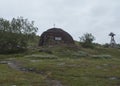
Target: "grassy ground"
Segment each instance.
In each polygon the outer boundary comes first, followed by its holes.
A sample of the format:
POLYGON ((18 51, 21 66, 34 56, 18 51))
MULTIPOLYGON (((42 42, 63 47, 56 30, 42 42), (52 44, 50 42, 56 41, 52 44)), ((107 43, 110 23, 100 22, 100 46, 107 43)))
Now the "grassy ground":
POLYGON ((35 74, 31 73, 27 73, 18 71, 12 69, 6 65, 0 65, 0 86, 46 86, 44 81, 44 77, 43 77, 40 75, 35 74))
POLYGON ((110 48, 106 49, 107 48, 86 49, 81 48, 79 49, 72 47, 58 47, 54 48, 53 47, 49 48, 42 48, 42 51, 40 52, 37 51, 41 49, 41 48, 37 50, 34 52, 24 54, 4 55, 0 55, 0 59, 1 61, 6 60, 19 62, 22 67, 30 69, 34 69, 31 71, 36 71, 34 72, 25 72, 17 70, 11 68, 6 64, 0 64, 0 86, 10 86, 14 85, 19 86, 50 86, 49 83, 46 82, 46 79, 48 79, 60 81, 60 83, 64 86, 120 86, 120 50, 118 49, 114 49, 110 48), (93 55, 97 55, 96 56, 94 59, 93 55), (39 73, 35 73, 40 71, 40 75, 39 73), (110 59, 109 57, 110 55, 110 59))

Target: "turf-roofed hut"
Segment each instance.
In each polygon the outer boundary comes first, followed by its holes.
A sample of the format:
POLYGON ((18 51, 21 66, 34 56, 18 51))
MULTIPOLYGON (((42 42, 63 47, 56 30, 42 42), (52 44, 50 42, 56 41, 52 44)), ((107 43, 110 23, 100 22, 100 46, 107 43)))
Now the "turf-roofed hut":
POLYGON ((48 31, 43 32, 40 38, 39 45, 39 46, 43 46, 56 45, 60 45, 65 44, 70 45, 74 44, 74 41, 71 35, 65 31, 60 28, 52 28, 50 29, 46 30, 48 31))

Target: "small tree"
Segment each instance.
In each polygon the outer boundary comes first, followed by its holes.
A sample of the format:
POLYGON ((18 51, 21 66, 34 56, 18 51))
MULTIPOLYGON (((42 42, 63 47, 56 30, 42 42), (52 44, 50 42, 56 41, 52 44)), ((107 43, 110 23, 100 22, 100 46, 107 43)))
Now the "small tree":
POLYGON ((88 48, 93 48, 93 44, 92 43, 95 39, 95 38, 91 33, 88 33, 84 34, 81 38, 80 36, 80 41, 83 47, 88 48))
POLYGON ((2 18, 0 18, 0 52, 7 52, 11 51, 9 52, 16 51, 22 49, 23 49, 27 48, 28 42, 29 40, 33 39, 33 37, 37 31, 39 29, 36 27, 34 27, 34 23, 32 20, 31 22, 27 20, 29 19, 25 19, 22 17, 17 17, 19 18, 14 18, 10 21, 2 18))

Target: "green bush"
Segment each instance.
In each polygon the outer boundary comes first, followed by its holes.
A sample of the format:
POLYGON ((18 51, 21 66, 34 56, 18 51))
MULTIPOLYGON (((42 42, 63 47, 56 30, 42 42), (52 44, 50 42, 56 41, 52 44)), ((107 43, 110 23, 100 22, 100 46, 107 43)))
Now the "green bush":
POLYGON ((10 21, 2 18, 0 18, 0 53, 15 53, 19 51, 23 51, 20 49, 27 49, 29 40, 32 40, 32 42, 34 38, 38 29, 37 27, 34 27, 34 23, 32 20, 31 22, 27 20, 29 19, 23 19, 23 17, 17 17, 19 18, 14 18, 10 21))
POLYGON ((85 34, 81 37, 80 38, 80 43, 82 47, 87 48, 94 48, 93 42, 95 39, 95 38, 91 33, 87 33, 85 34))

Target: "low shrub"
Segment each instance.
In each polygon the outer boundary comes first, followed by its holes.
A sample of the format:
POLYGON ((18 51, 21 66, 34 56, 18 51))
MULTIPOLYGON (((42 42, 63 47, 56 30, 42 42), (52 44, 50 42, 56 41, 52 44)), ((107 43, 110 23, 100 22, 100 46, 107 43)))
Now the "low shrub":
POLYGON ((25 57, 33 59, 57 59, 58 57, 54 55, 44 55, 32 54, 34 55, 29 55, 25 56, 25 57))
POLYGON ((90 57, 98 59, 103 58, 107 58, 105 59, 112 58, 112 56, 110 55, 93 55, 90 57))
POLYGON ((87 57, 88 55, 89 54, 83 51, 79 51, 72 54, 74 55, 71 55, 78 58, 81 57, 87 57))
POLYGON ((45 52, 43 53, 53 54, 53 52, 49 50, 45 49, 40 49, 39 52, 45 52))

